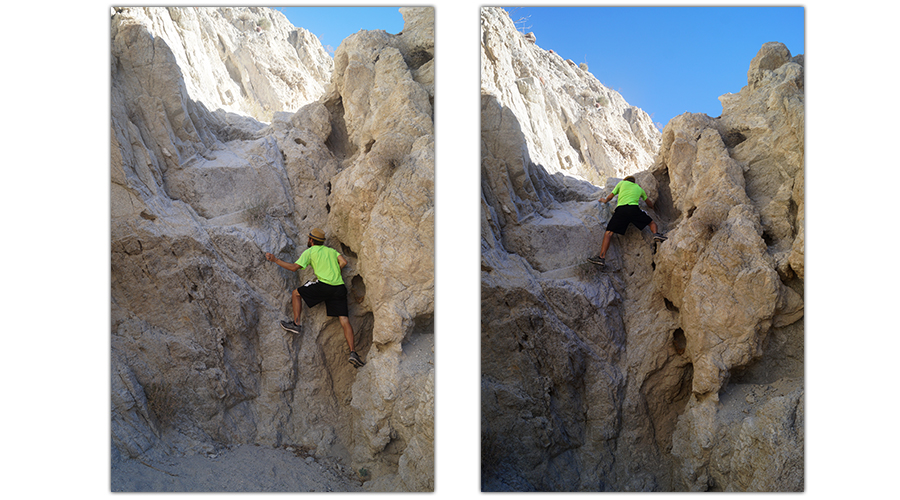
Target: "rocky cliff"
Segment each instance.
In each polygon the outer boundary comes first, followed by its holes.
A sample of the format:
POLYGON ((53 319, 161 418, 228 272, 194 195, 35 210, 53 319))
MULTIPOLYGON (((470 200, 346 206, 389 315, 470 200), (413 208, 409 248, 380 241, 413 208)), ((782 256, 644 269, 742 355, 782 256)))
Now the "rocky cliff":
POLYGON ((313 35, 292 26, 281 13, 265 8, 115 8, 111 16, 111 426, 113 453, 129 457, 160 457, 172 454, 209 453, 236 444, 300 447, 315 455, 340 459, 357 471, 370 490, 433 490, 434 369, 433 365, 434 245, 433 8, 402 8, 406 29, 400 34, 364 30, 345 39, 331 60, 313 35), (347 363, 347 349, 339 323, 318 308, 303 308, 303 335, 288 334, 278 324, 290 314, 290 290, 312 276, 311 269, 292 274, 266 261, 264 251, 293 262, 304 248, 305 234, 315 226, 325 230, 328 245, 339 250, 350 262, 343 274, 350 296, 350 319, 365 366, 358 369, 347 363))
POLYGON ((722 117, 687 113, 672 120, 659 136, 645 113, 628 105, 589 74, 537 45, 540 41, 518 32, 502 9, 482 9, 482 488, 491 491, 803 491, 803 197, 803 57, 793 57, 781 43, 765 44, 750 64, 747 86, 738 94, 722 96, 722 117), (612 270, 603 273, 584 260, 597 253, 611 207, 597 203, 624 174, 634 174, 657 207, 645 208, 669 237, 659 245, 634 228, 614 239, 607 259, 612 270))

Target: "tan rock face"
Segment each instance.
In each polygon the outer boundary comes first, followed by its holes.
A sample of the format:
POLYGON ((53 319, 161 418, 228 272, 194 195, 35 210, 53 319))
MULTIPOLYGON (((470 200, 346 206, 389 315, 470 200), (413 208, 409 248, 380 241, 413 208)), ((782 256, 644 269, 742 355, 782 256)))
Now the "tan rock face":
MULTIPOLYGON (((722 97, 725 112, 719 119, 688 113, 672 120, 642 161, 609 169, 591 153, 578 174, 544 158, 540 144, 560 144, 558 139, 533 133, 536 123, 559 123, 579 114, 574 108, 538 106, 567 92, 542 66, 541 49, 508 27, 501 12, 484 8, 482 76, 482 487, 487 490, 619 491, 730 490, 741 491, 795 491, 802 489, 803 323, 803 128, 802 57, 791 58, 781 44, 766 44, 752 64, 750 83, 740 94, 722 97), (624 236, 615 236, 607 259, 612 271, 601 273, 584 259, 596 254, 612 207, 597 205, 596 198, 612 188, 588 185, 591 168, 605 177, 633 174, 657 206, 646 210, 667 234, 669 240, 655 245, 648 234, 631 228, 624 236), (779 437, 762 437, 762 429, 779 428, 779 437), (765 439, 765 449, 754 448, 756 439, 765 439)), ((629 138, 622 150, 643 149, 638 134, 603 130, 604 137, 629 138)), ((575 136, 582 147, 592 140, 575 136)))
POLYGON ((802 66, 793 62, 783 44, 765 44, 751 64, 748 85, 738 95, 723 96, 724 115, 719 119, 687 114, 673 119, 663 133, 663 151, 652 170, 667 173, 677 219, 668 243, 661 246, 657 262, 657 288, 679 309, 690 349, 694 348, 694 393, 718 392, 732 367, 742 366, 759 357, 766 335, 776 321, 781 327, 802 317, 802 299, 786 282, 796 275, 802 279, 803 175, 803 121, 802 66), (798 270, 790 266, 792 254, 798 270))
POLYGON ((686 199, 673 194, 678 214, 669 242, 660 248, 655 278, 658 290, 679 309, 679 318, 693 366, 693 397, 679 421, 672 452, 679 457, 682 470, 681 487, 698 490, 721 489, 760 491, 796 491, 803 488, 803 459, 802 420, 795 415, 803 410, 802 361, 786 371, 777 370, 782 379, 761 375, 758 367, 768 374, 770 363, 765 356, 780 357, 773 345, 791 352, 802 339, 803 295, 803 78, 802 57, 792 58, 782 43, 766 43, 751 63, 747 85, 739 94, 722 96, 723 114, 719 120, 688 114, 672 120, 662 135, 679 154, 667 157, 664 152, 653 168, 656 172, 668 171, 671 183, 694 195, 686 199), (781 383, 799 386, 788 399, 771 400, 758 410, 761 400, 748 405, 756 413, 737 423, 720 410, 719 395, 743 384, 725 385, 731 377, 743 382, 744 371, 755 372, 754 382, 765 381, 767 389, 781 383), (784 429, 784 437, 774 449, 771 437, 763 438, 767 451, 760 452, 746 435, 736 441, 731 437, 737 425, 743 433, 758 432, 758 421, 764 413, 769 425, 784 429), (691 165, 692 178, 678 185, 673 172, 685 170, 672 165, 691 165), (730 206, 725 218, 702 211, 710 205, 721 211, 730 206), (718 455, 730 456, 734 470, 724 471, 718 455), (737 164, 743 176, 716 173, 734 171, 737 164), (720 146, 716 140, 703 144, 708 136, 723 138, 720 146), (699 140, 691 141, 690 136, 700 131, 699 140), (698 186, 705 186, 698 198, 698 186))
POLYGON ((433 364, 411 362, 411 351, 433 361, 434 271, 434 205, 433 40, 434 12, 431 8, 401 9, 406 25, 401 36, 351 36, 335 51, 336 68, 332 92, 326 96, 326 106, 343 107, 343 122, 347 131, 345 151, 353 152, 343 159, 343 170, 333 181, 328 222, 335 235, 358 257, 358 273, 366 285, 362 303, 371 309, 374 321, 366 377, 358 377, 353 386, 353 407, 361 423, 356 429, 358 444, 353 451, 354 460, 381 476, 371 487, 381 490, 433 490, 434 382, 433 364), (392 467, 385 463, 399 458, 397 476, 389 476, 392 467), (395 450, 405 446, 405 453, 397 454, 395 450))
POLYGON ((433 62, 421 54, 433 53, 433 9, 404 9, 407 26, 400 36, 361 32, 337 50, 373 72, 365 101, 356 101, 360 88, 331 69, 331 60, 314 38, 289 26, 281 14, 267 9, 124 8, 112 15, 111 230, 112 437, 116 452, 133 457, 214 451, 217 447, 237 443, 304 446, 367 470, 370 490, 433 490, 433 191, 433 62), (303 335, 286 334, 278 324, 290 314, 290 289, 313 277, 311 269, 292 274, 264 260, 264 251, 293 262, 305 248, 305 234, 314 227, 325 229, 328 244, 344 254, 350 264, 342 273, 350 295, 350 319, 365 366, 358 370, 347 363, 347 348, 340 325, 320 308, 303 308, 303 335), (404 110, 402 128, 390 110, 404 110), (261 19, 269 20, 269 29, 255 30, 261 19))

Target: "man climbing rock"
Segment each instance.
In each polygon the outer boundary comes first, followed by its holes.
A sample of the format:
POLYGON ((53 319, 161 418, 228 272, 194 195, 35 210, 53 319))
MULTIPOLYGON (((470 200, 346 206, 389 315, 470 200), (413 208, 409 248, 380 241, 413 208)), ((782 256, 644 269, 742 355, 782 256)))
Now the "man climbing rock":
POLYGON ((317 279, 306 283, 292 292, 292 303, 293 321, 281 321, 282 329, 300 335, 300 317, 303 301, 310 307, 325 302, 327 316, 338 317, 350 350, 349 362, 358 368, 365 364, 355 351, 354 334, 348 318, 347 291, 340 272, 347 264, 346 259, 335 250, 324 245, 325 233, 315 227, 308 235, 307 248, 295 263, 284 262, 270 253, 265 254, 266 259, 293 273, 311 264, 317 279))
POLYGON ((650 216, 640 209, 638 203, 643 198, 649 208, 654 209, 654 205, 646 193, 635 181, 634 176, 627 176, 624 180, 619 182, 605 199, 599 199, 603 203, 608 203, 613 197, 618 196, 617 206, 606 228, 599 256, 589 258, 588 261, 605 268, 605 257, 608 250, 613 232, 620 235, 625 234, 629 224, 633 224, 640 230, 649 225, 655 241, 663 241, 668 239, 658 232, 657 226, 650 216))

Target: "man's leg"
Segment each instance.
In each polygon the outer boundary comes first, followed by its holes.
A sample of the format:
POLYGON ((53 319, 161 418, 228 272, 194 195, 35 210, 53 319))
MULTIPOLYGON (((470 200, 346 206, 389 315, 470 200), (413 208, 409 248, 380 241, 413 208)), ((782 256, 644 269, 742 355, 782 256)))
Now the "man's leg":
POLYGON ((354 333, 347 316, 340 316, 339 319, 341 325, 343 329, 345 338, 348 344, 350 351, 353 352, 355 351, 354 338, 354 333))
POLYGON ((302 299, 297 289, 292 290, 292 308, 293 316, 292 321, 281 321, 281 326, 284 330, 296 334, 301 334, 300 321, 300 315, 302 308, 302 299))
POLYGON ((292 300, 293 320, 295 324, 300 325, 300 316, 302 309, 302 299, 299 294, 298 289, 294 289, 292 293, 292 300))
POLYGON ((614 232, 607 230, 604 235, 604 236, 601 248, 600 257, 604 259, 610 245, 611 237, 614 232))
POLYGON ((649 226, 653 234, 654 241, 664 241, 668 238, 667 237, 659 233, 657 224, 655 223, 656 222, 651 220, 649 226))

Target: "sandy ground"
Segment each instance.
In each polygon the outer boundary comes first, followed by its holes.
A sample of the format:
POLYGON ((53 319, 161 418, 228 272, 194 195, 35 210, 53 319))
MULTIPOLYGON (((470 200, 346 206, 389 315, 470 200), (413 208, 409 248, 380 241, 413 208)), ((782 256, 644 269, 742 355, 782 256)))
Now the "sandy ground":
POLYGON ((299 450, 249 445, 232 447, 213 456, 197 455, 169 458, 164 461, 155 461, 113 458, 111 465, 111 492, 356 492, 365 490, 351 469, 330 459, 324 459, 307 456, 299 450))
MULTIPOLYGON (((334 458, 310 456, 305 450, 289 447, 276 448, 254 445, 233 445, 212 456, 198 454, 182 457, 168 457, 164 460, 136 459, 124 458, 114 451, 111 461, 111 492, 357 492, 368 491, 352 468, 334 458)), ((400 368, 413 374, 424 373, 434 366, 434 334, 414 334, 404 347, 400 368)))
MULTIPOLYGON (((350 492, 367 491, 353 469, 334 458, 310 456, 305 450, 291 447, 276 448, 253 445, 233 445, 213 456, 199 454, 183 457, 168 457, 164 460, 136 459, 123 458, 114 452, 111 464, 111 491, 116 492, 350 492)), ((400 368, 411 373, 426 373, 434 364, 434 335, 414 334, 404 346, 400 368)))

